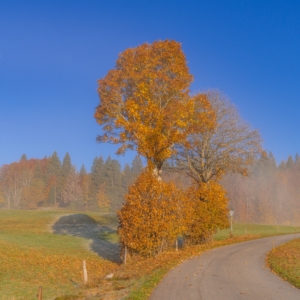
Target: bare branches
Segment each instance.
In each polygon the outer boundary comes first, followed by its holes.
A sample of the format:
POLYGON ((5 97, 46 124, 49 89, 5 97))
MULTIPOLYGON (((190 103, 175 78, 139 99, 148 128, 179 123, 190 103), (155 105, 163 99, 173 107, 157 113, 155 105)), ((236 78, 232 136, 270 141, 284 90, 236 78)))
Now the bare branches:
POLYGON ((261 141, 259 133, 242 120, 234 106, 222 95, 216 91, 210 91, 206 93, 216 117, 216 123, 215 128, 206 131, 202 133, 196 131, 190 134, 188 138, 188 146, 177 146, 177 153, 174 158, 178 169, 186 173, 198 182, 207 182, 213 179, 217 179, 227 172, 237 172, 245 175, 247 169, 247 165, 251 164, 253 160, 261 151, 260 143, 261 141))

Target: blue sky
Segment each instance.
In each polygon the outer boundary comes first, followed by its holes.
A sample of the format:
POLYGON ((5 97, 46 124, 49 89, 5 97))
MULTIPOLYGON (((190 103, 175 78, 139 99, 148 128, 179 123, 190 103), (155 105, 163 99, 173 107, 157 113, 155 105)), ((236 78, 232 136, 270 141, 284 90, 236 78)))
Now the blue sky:
MULTIPOLYGON (((94 157, 101 155, 105 158, 109 155, 115 158, 116 146, 96 143, 95 138, 101 131, 92 115, 99 101, 97 93, 97 80, 103 77, 114 65, 119 53, 128 48, 156 40, 172 39, 181 42, 191 72, 194 76, 193 92, 211 89, 218 89, 230 98, 237 107, 242 117, 262 134, 264 149, 273 152, 278 162, 300 151, 300 140, 298 133, 300 126, 300 1, 269 1, 211 0, 185 1, 153 0, 67 1, 13 1, 0 1, 0 140, 1 144, 0 165, 10 163, 19 159, 24 152, 28 158, 41 158, 57 151, 61 159, 68 150, 74 164, 79 168, 83 162, 89 170, 94 157)), ((129 153, 123 157, 118 157, 122 164, 133 159, 134 153, 129 153)))

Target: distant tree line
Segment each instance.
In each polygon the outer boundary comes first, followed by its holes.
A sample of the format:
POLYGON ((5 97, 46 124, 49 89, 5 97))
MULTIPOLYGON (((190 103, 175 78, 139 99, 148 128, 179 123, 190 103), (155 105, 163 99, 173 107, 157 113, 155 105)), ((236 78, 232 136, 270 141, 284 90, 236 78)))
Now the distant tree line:
POLYGON ((142 161, 140 157, 136 156, 131 165, 126 164, 123 169, 119 162, 109 157, 105 160, 100 156, 94 159, 90 172, 86 171, 84 164, 78 173, 76 169, 72 164, 70 155, 67 152, 62 162, 55 151, 52 156, 41 159, 27 159, 26 155, 22 155, 20 161, 16 162, 0 167, 0 204, 2 208, 13 209, 35 209, 41 207, 62 207, 71 209, 86 210, 91 210, 104 209, 115 212, 122 206, 124 195, 127 191, 128 187, 132 184, 141 172, 143 167, 142 161))
POLYGON ((238 174, 227 174, 223 179, 222 183, 228 193, 231 208, 235 210, 234 217, 237 221, 248 223, 275 224, 283 224, 287 225, 291 224, 300 225, 300 158, 297 153, 294 160, 290 155, 286 161, 282 161, 278 166, 272 153, 263 152, 260 158, 256 160, 253 166, 249 167, 248 176, 242 176, 238 174))

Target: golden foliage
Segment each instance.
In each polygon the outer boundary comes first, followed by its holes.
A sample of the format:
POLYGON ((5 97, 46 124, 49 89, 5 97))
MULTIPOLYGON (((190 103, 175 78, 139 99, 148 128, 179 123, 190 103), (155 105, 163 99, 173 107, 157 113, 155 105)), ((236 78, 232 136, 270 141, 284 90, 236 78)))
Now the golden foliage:
POLYGON ((182 205, 181 200, 182 196, 182 192, 175 187, 173 183, 165 183, 157 179, 151 168, 147 168, 138 178, 136 182, 129 188, 129 192, 125 197, 125 203, 122 208, 118 213, 120 224, 118 232, 122 246, 127 248, 130 253, 139 253, 146 256, 154 256, 169 245, 174 245, 175 240, 182 231, 181 223, 182 210, 181 212, 182 205))
POLYGON ((100 98, 100 103, 94 115, 97 121, 103 128, 104 134, 97 137, 100 142, 122 143, 117 153, 124 153, 126 149, 136 149, 139 154, 143 156, 157 168, 161 168, 163 162, 173 154, 173 144, 184 142, 187 130, 193 128, 212 125, 215 119, 203 112, 197 104, 204 104, 205 110, 209 110, 209 101, 203 96, 190 97, 189 88, 193 78, 188 69, 186 59, 178 42, 169 40, 157 41, 152 44, 145 43, 135 48, 129 48, 119 55, 115 68, 109 71, 105 77, 98 81, 99 85, 98 91, 100 98), (196 119, 190 117, 196 115, 196 119), (190 120, 194 120, 191 125, 190 120))
POLYGON ((213 181, 207 183, 203 183, 199 185, 195 184, 186 191, 185 204, 185 225, 186 229, 184 233, 185 240, 187 244, 199 244, 207 242, 218 229, 223 229, 229 227, 228 214, 228 199, 225 190, 217 183, 213 181))

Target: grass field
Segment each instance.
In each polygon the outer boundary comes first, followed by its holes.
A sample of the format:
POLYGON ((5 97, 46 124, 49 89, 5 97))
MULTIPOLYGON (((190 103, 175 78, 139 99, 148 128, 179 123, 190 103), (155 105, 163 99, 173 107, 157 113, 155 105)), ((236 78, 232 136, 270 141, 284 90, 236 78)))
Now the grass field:
MULTIPOLYGON (((285 234, 297 232, 300 232, 300 227, 290 226, 271 225, 253 224, 246 224, 236 223, 238 224, 233 224, 233 235, 235 236, 252 235, 258 235, 261 237, 271 236, 272 235, 285 234)), ((230 229, 226 229, 224 230, 220 230, 214 237, 215 240, 223 240, 229 237, 230 229)))
MULTIPOLYGON (((113 271, 117 268, 117 264, 103 259, 93 252, 89 251, 89 243, 92 241, 82 236, 71 236, 67 234, 53 234, 51 226, 60 220, 66 213, 54 211, 0 211, 0 263, 1 267, 0 272, 0 299, 6 300, 11 299, 35 299, 39 286, 43 286, 43 299, 53 299, 57 296, 68 294, 77 294, 80 287, 83 286, 82 268, 83 260, 85 260, 89 269, 89 278, 91 282, 96 281, 100 278, 113 271)), ((116 220, 108 215, 99 216, 99 214, 87 214, 91 219, 107 228, 114 225, 116 220)))
POLYGON ((295 239, 274 249, 268 254, 267 258, 267 262, 273 271, 283 278, 288 281, 296 287, 300 288, 300 239, 295 239))
POLYGON ((116 230, 117 224, 116 217, 108 214, 55 211, 12 211, 2 210, 0 214, 0 299, 7 300, 35 299, 39 286, 43 286, 43 299, 122 299, 147 299, 152 290, 167 272, 181 261, 211 248, 248 239, 277 234, 297 232, 299 228, 293 227, 240 224, 234 224, 233 232, 236 237, 225 241, 229 236, 229 230, 223 230, 214 235, 215 242, 205 245, 181 249, 180 251, 165 252, 155 258, 142 259, 133 257, 126 266, 118 264, 118 250, 116 230), (89 282, 88 286, 84 286, 82 267, 83 259, 87 264, 89 282), (111 281, 103 278, 110 273, 114 273, 114 277, 111 281), (73 298, 65 295, 74 295, 73 298))

